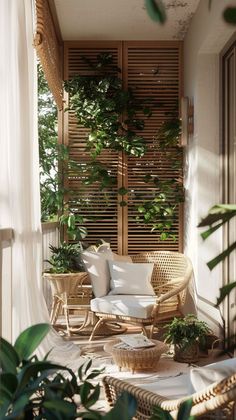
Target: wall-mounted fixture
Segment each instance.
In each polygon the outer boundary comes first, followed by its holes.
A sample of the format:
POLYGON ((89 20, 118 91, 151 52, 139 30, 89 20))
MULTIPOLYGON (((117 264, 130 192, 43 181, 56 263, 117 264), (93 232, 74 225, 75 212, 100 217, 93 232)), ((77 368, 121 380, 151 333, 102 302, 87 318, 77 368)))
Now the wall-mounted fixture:
POLYGON ((187 97, 182 97, 181 100, 181 113, 182 129, 181 142, 182 146, 186 146, 188 144, 189 138, 193 133, 194 127, 194 109, 192 101, 187 97))

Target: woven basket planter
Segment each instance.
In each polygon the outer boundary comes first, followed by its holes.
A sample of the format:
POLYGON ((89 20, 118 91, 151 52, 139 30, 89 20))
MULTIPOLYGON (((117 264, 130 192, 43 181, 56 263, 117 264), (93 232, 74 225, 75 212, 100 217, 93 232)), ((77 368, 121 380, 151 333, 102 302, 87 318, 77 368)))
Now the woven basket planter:
POLYGON ((49 281, 50 281, 51 288, 52 290, 52 294, 60 295, 64 293, 68 295, 77 293, 77 289, 78 287, 83 281, 87 276, 87 273, 83 272, 78 272, 74 273, 64 273, 60 274, 52 273, 45 273, 43 274, 43 278, 49 281))
POLYGON ((147 348, 137 349, 133 349, 129 350, 115 347, 113 346, 121 341, 115 340, 105 345, 104 350, 112 354, 113 359, 115 363, 119 366, 120 370, 124 368, 133 372, 136 371, 147 371, 156 369, 160 358, 162 354, 169 349, 169 346, 162 342, 156 340, 152 340, 155 346, 147 348))
POLYGON ((184 347, 184 348, 176 344, 174 346, 174 360, 178 362, 187 363, 194 363, 198 361, 199 357, 199 346, 198 342, 194 342, 193 344, 187 347, 184 347))

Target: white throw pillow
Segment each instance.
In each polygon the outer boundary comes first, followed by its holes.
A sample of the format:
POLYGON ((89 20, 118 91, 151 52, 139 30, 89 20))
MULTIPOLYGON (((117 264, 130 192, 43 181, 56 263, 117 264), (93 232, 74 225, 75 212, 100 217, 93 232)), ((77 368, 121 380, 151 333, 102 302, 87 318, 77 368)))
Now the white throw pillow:
POLYGON ((233 359, 228 359, 223 361, 214 363, 203 367, 196 368, 192 368, 190 374, 190 383, 191 381, 190 389, 190 393, 198 392, 202 390, 215 382, 218 382, 222 380, 235 373, 236 373, 236 358, 231 358, 233 359))
POLYGON ((151 279, 154 263, 136 263, 108 261, 111 276, 110 287, 111 290, 109 294, 112 295, 120 294, 129 295, 155 295, 153 288, 151 284, 151 279))
POLYGON ((90 278, 94 296, 97 297, 101 297, 107 295, 109 291, 110 287, 110 274, 108 264, 108 260, 113 260, 113 255, 111 249, 104 250, 104 248, 102 252, 86 251, 82 252, 82 259, 90 278))

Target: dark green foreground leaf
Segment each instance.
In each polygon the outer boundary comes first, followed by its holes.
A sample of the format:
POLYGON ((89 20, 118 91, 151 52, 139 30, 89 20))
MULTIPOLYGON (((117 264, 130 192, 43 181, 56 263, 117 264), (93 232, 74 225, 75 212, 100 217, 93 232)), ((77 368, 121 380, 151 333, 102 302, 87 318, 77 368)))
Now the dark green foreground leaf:
POLYGON ((166 20, 166 14, 162 1, 158 0, 145 0, 146 9, 149 16, 152 20, 158 22, 162 24, 164 24, 166 20))
POLYGON ((20 360, 27 359, 33 353, 44 338, 46 336, 50 329, 50 325, 45 323, 41 323, 41 324, 34 325, 28 328, 22 332, 16 340, 14 347, 18 354, 20 358, 20 360))
POLYGON ((236 23, 236 7, 227 7, 224 11, 223 16, 225 21, 230 24, 235 25, 236 23))

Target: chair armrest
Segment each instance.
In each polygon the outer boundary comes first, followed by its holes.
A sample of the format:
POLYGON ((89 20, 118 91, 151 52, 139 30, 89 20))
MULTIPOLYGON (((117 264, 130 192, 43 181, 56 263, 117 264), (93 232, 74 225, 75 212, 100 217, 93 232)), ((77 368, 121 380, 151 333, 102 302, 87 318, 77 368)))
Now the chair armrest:
POLYGON ((177 295, 187 287, 190 281, 192 274, 192 265, 190 261, 188 261, 188 265, 186 271, 185 276, 175 278, 168 282, 166 285, 170 290, 157 297, 156 304, 162 303, 172 297, 177 295))

